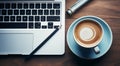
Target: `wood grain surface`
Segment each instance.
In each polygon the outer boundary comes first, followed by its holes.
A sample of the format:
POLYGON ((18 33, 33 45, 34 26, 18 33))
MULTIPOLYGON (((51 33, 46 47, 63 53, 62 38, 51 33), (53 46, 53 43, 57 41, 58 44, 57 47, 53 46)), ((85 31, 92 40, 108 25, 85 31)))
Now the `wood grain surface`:
MULTIPOLYGON (((71 17, 67 15, 66 16, 66 26, 65 30, 66 28, 66 34, 67 32, 67 31, 72 22, 78 18, 84 16, 88 15, 92 15, 97 16, 104 19, 110 26, 113 32, 113 38, 114 36, 112 46, 109 51, 105 55, 98 59, 94 60, 84 60, 77 57, 71 52, 67 44, 66 39, 65 42, 65 46, 66 44, 65 50, 65 54, 61 56, 34 56, 30 61, 26 62, 24 61, 24 57, 27 57, 25 56, 0 56, 0 66, 120 66, 120 0, 91 0, 90 2, 85 5, 80 9, 72 16, 71 17)), ((66 0, 66 10, 74 3, 78 0, 66 0)))

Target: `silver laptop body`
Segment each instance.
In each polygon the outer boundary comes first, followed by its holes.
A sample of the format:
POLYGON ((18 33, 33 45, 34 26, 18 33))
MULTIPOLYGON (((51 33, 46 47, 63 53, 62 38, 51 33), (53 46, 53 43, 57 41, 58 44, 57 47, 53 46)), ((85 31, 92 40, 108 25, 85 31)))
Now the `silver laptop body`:
POLYGON ((60 55, 64 54, 65 50, 65 0, 26 0, 28 1, 22 0, 3 0, 5 1, 0 0, 0 55, 8 55, 15 54, 28 55, 46 38, 55 30, 55 28, 61 25, 62 25, 61 29, 41 48, 34 54, 37 55, 60 55))

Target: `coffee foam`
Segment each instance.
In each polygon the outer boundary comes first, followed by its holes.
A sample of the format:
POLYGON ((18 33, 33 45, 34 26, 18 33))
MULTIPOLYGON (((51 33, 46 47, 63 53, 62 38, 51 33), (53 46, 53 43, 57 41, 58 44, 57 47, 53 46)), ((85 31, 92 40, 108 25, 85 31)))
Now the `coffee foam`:
POLYGON ((103 34, 101 26, 95 22, 90 20, 86 20, 81 22, 75 27, 74 35, 76 39, 76 40, 80 45, 84 45, 86 47, 94 46, 95 45, 100 41, 102 37, 102 32, 103 34))
POLYGON ((88 27, 86 27, 80 30, 82 31, 78 32, 80 33, 79 36, 82 40, 87 41, 89 41, 93 39, 95 34, 96 34, 94 30, 88 27))

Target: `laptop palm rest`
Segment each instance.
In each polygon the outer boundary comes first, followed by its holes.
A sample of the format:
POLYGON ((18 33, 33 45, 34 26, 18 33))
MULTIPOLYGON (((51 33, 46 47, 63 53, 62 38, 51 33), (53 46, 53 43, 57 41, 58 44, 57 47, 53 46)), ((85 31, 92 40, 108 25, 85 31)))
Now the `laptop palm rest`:
POLYGON ((25 55, 30 53, 32 51, 33 41, 33 34, 20 34, 16 33, 18 34, 14 33, 6 33, 4 34, 0 34, 0 55, 3 54, 3 55, 10 54, 21 54, 25 55))

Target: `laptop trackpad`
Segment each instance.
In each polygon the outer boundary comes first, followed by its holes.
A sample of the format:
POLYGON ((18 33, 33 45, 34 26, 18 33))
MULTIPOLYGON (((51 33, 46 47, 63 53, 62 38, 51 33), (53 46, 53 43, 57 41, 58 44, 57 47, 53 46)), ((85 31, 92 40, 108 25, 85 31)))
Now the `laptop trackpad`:
POLYGON ((0 34, 0 54, 28 54, 32 51, 33 41, 33 34, 19 34, 13 33, 15 34, 11 33, 10 34, 8 33, 4 34, 0 34))

